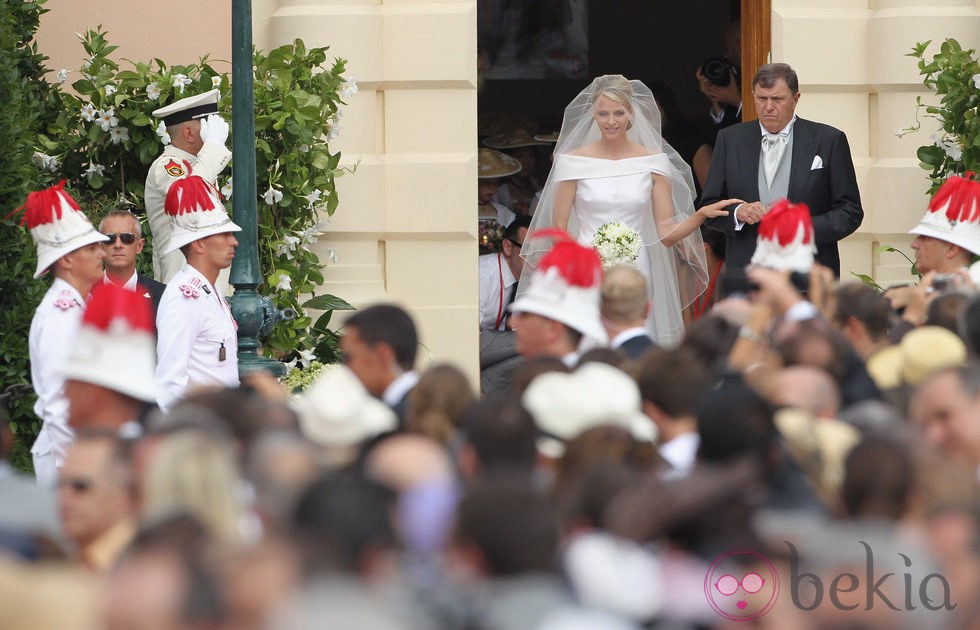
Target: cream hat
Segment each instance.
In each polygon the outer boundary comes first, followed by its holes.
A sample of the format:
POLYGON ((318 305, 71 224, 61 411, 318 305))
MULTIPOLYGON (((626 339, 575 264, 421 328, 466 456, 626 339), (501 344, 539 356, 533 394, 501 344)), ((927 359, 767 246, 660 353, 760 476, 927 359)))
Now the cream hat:
POLYGON ((867 362, 867 371, 880 389, 892 389, 903 384, 914 385, 920 384, 932 373, 940 369, 964 364, 967 357, 966 346, 961 338, 946 328, 938 326, 922 326, 907 333, 899 344, 890 346, 872 355, 867 362))
POLYGON ((64 189, 65 183, 63 179, 60 183, 45 190, 30 193, 24 205, 25 212, 21 224, 26 224, 36 245, 38 259, 34 279, 43 275, 53 263, 63 256, 89 244, 108 241, 108 237, 98 232, 80 209, 77 203, 64 189))
POLYGON ((323 446, 342 446, 355 445, 378 434, 393 430, 397 427, 397 417, 392 409, 369 394, 351 370, 343 365, 328 365, 307 390, 291 399, 290 404, 299 416, 301 430, 308 439, 323 446))
POLYGON ((192 175, 172 183, 165 201, 165 211, 171 217, 172 231, 168 243, 161 253, 165 254, 178 250, 189 243, 212 235, 230 232, 238 232, 242 229, 233 222, 212 188, 199 176, 192 175))
POLYGON ((980 255, 980 182, 955 175, 948 178, 935 194, 930 202, 928 210, 919 223, 910 233, 935 238, 961 247, 976 255, 980 255))
POLYGON ((152 312, 149 302, 142 294, 107 282, 96 286, 86 307, 81 324, 63 370, 66 378, 100 385, 139 400, 154 402, 157 396, 157 388, 155 383, 156 345, 152 312))
POLYGON ((485 179, 504 177, 515 174, 521 170, 521 164, 514 158, 498 151, 492 149, 480 148, 478 152, 478 177, 485 179))
POLYGON ((537 231, 529 237, 556 238, 553 247, 541 260, 538 268, 534 270, 527 290, 510 305, 510 311, 516 313, 523 312, 536 314, 557 321, 603 345, 608 339, 600 317, 601 286, 603 274, 600 257, 593 248, 584 246, 572 240, 568 234, 559 229, 537 231))
POLYGON ((590 362, 578 367, 573 373, 551 372, 541 374, 533 380, 522 397, 522 403, 532 414, 539 429, 554 439, 550 443, 538 444, 547 455, 560 456, 563 446, 554 440, 569 441, 588 429, 605 423, 628 429, 635 439, 653 442, 656 436, 656 429, 651 420, 642 412, 640 392, 634 380, 620 369, 600 362, 590 362))
POLYGON ((204 93, 183 98, 167 106, 153 110, 152 115, 163 120, 165 126, 169 126, 195 119, 205 118, 211 114, 216 114, 218 111, 219 89, 214 89, 204 93))
POLYGON ((539 146, 547 144, 546 142, 538 141, 526 130, 522 128, 489 137, 484 141, 484 145, 493 149, 503 150, 531 146, 539 146))
POLYGON ((802 273, 809 273, 812 266, 816 249, 814 231, 808 206, 802 203, 796 205, 784 199, 777 202, 765 215, 759 224, 757 245, 750 264, 780 271, 792 271, 802 273))

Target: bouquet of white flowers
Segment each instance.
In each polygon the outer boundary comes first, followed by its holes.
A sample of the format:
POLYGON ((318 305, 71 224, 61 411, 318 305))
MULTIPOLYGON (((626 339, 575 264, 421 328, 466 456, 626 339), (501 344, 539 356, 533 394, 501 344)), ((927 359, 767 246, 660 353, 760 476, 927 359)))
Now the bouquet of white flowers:
POLYGON ((607 222, 598 229, 593 238, 592 244, 602 260, 603 268, 607 269, 618 264, 631 264, 635 262, 639 254, 641 243, 638 232, 621 222, 607 222))

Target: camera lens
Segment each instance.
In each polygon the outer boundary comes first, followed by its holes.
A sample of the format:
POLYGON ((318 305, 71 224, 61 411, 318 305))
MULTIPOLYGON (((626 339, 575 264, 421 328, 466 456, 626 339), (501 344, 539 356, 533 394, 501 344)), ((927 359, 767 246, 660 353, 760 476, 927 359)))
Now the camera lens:
POLYGON ((713 84, 719 86, 726 86, 730 84, 731 80, 731 75, 730 73, 731 65, 727 60, 718 57, 708 59, 701 65, 701 74, 713 84))

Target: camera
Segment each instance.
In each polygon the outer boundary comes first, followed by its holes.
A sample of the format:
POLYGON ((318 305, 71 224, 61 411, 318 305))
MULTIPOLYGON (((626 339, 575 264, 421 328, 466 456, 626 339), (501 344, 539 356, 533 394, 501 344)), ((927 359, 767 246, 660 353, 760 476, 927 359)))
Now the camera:
POLYGON ((946 292, 956 290, 958 283, 958 277, 954 274, 938 274, 934 276, 930 287, 933 291, 940 292, 946 292))
MULTIPOLYGON (((749 279, 745 273, 745 269, 732 268, 726 270, 721 280, 722 291, 724 296, 733 296, 738 295, 747 296, 755 292, 759 291, 760 287, 749 279)), ((802 295, 806 297, 809 291, 809 283, 810 277, 808 273, 792 272, 790 275, 790 281, 794 288, 802 295)))
POLYGON ((740 72, 739 68, 723 57, 713 57, 704 61, 700 68, 700 73, 713 84, 722 87, 727 86, 731 83, 733 72, 737 82, 740 80, 740 72))

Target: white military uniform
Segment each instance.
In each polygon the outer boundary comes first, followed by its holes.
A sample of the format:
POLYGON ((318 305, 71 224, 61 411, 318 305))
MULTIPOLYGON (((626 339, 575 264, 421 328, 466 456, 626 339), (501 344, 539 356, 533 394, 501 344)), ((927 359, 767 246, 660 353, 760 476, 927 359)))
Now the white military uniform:
POLYGON ((83 316, 85 301, 77 289, 63 279, 55 278, 52 285, 45 294, 33 317, 29 334, 29 349, 32 383, 38 398, 33 410, 42 421, 41 430, 31 450, 36 474, 39 483, 52 486, 57 482, 59 468, 63 465, 66 450, 75 435, 68 424, 69 403, 64 392, 65 377, 60 371, 67 361, 69 352, 83 316))
POLYGON ((499 252, 495 254, 487 254, 479 256, 480 330, 505 330, 507 311, 513 288, 517 282, 505 258, 499 252))
POLYGON ((192 266, 186 265, 169 282, 160 303, 157 318, 157 357, 156 380, 160 389, 158 404, 166 412, 194 386, 235 387, 239 385, 237 354, 237 325, 225 300, 202 274, 192 266))
POLYGON ((150 230, 154 238, 153 249, 153 261, 154 279, 167 284, 185 264, 184 255, 178 250, 163 255, 159 253, 165 250, 172 229, 171 218, 165 212, 164 205, 167 194, 174 181, 184 178, 191 174, 199 176, 217 189, 217 177, 230 161, 232 153, 223 145, 206 141, 197 156, 168 144, 161 155, 151 164, 146 178, 144 198, 150 230))

